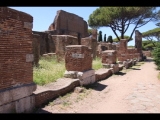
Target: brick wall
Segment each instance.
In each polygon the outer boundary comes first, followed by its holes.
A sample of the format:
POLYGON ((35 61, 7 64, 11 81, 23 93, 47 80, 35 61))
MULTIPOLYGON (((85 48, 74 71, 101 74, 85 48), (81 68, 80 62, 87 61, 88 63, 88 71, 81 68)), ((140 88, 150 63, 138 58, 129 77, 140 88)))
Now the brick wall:
POLYGON ((88 27, 87 22, 83 20, 83 18, 79 16, 72 13, 67 12, 62 10, 58 10, 60 11, 57 11, 57 15, 56 15, 54 20, 49 27, 49 30, 62 30, 64 31, 60 33, 56 32, 59 33, 56 35, 61 35, 65 34, 67 35, 71 35, 76 37, 78 32, 79 33, 81 34, 81 37, 88 37, 88 27), (67 33, 68 31, 68 34, 67 33))
POLYGON ((33 34, 37 34, 41 36, 39 37, 40 45, 40 55, 42 55, 46 53, 54 53, 55 51, 55 46, 54 42, 53 42, 50 34, 46 32, 43 32, 33 31, 32 30, 33 34))
POLYGON ((5 7, 0 7, 0 56, 0 89, 3 89, 7 88, 21 84, 32 83, 33 81, 32 60, 33 59, 27 58, 32 56, 33 55, 32 46, 32 29, 33 17, 25 13, 18 11, 5 7), (31 56, 29 55, 32 54, 31 56))
POLYGON ((134 57, 134 52, 135 50, 131 48, 129 49, 128 47, 127 52, 127 59, 133 59, 134 57))
POLYGON ((33 45, 32 43, 33 47, 34 60, 33 64, 37 66, 38 66, 39 61, 40 57, 40 35, 36 34, 33 34, 33 45))
POLYGON ((92 51, 93 57, 93 58, 97 58, 96 57, 97 52, 96 54, 97 50, 97 40, 89 37, 85 37, 87 38, 81 38, 81 45, 85 45, 93 50, 90 51, 92 51))
POLYGON ((125 39, 121 39, 120 42, 119 47, 117 47, 117 55, 118 61, 123 61, 127 60, 127 40, 125 39))
POLYGON ((78 41, 77 37, 72 36, 68 35, 52 35, 52 41, 54 42, 55 46, 55 52, 57 56, 57 57, 61 59, 62 58, 64 58, 66 46, 69 45, 78 45, 78 41))
POLYGON ((116 62, 116 51, 114 50, 104 50, 106 51, 102 51, 102 63, 111 64, 115 64, 116 62))
POLYGON ((92 69, 92 64, 91 49, 90 50, 87 46, 81 45, 68 45, 70 46, 66 46, 65 59, 65 66, 67 71, 79 71, 81 72, 86 71, 92 69))

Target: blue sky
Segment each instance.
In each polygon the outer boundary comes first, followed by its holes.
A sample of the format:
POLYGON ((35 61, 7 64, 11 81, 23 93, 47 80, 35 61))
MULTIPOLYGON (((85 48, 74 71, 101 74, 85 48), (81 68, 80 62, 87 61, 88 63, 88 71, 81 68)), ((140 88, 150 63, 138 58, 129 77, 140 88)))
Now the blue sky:
MULTIPOLYGON (((33 31, 43 31, 48 30, 49 25, 53 22, 55 17, 58 10, 63 10, 67 12, 73 13, 81 17, 86 21, 88 22, 89 15, 99 7, 8 7, 17 10, 30 14, 32 17, 33 15, 33 31)), ((138 30, 141 32, 145 32, 146 31, 158 27, 152 22, 149 23, 137 29, 138 30)), ((98 31, 102 31, 102 35, 106 34, 107 38, 110 34, 113 38, 117 38, 116 37, 112 31, 111 28, 105 27, 101 27, 103 28, 99 28, 98 31)), ((130 27, 127 31, 125 35, 130 35, 133 29, 133 26, 130 26, 130 27)), ((133 40, 128 43, 128 45, 135 45, 135 40, 134 42, 135 34, 133 34, 133 40)), ((120 35, 119 33, 118 35, 120 35)))

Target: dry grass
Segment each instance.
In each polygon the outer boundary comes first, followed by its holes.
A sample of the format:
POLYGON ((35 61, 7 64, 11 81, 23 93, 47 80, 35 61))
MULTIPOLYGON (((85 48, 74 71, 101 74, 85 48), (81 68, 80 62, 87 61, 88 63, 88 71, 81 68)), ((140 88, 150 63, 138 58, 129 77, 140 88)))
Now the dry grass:
MULTIPOLYGON (((35 83, 39 85, 43 85, 47 84, 51 82, 55 82, 58 79, 63 77, 64 75, 64 73, 66 69, 65 70, 65 65, 64 61, 58 62, 57 61, 55 57, 49 57, 47 58, 41 57, 39 61, 39 67, 34 67, 33 70, 33 79, 35 83)), ((102 68, 101 59, 99 58, 95 58, 97 59, 93 60, 92 64, 92 68, 96 70, 102 68)))

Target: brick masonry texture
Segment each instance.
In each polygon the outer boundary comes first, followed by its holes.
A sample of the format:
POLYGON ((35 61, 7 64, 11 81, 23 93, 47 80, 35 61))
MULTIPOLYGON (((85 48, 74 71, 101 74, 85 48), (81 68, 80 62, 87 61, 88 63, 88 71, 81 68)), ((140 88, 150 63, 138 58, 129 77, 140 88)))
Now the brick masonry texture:
POLYGON ((26 56, 27 54, 31 54, 33 53, 32 48, 32 29, 33 17, 28 14, 12 9, 5 7, 0 7, 0 56, 0 90, 11 87, 21 84, 32 83, 33 81, 33 77, 32 62, 26 62, 26 56))
POLYGON ((102 51, 102 63, 111 64, 115 64, 116 62, 116 57, 117 59, 116 54, 118 53, 114 50, 104 50, 106 51, 102 51))
POLYGON ((83 18, 79 16, 72 13, 69 13, 65 11, 61 10, 59 10, 58 12, 57 10, 57 15, 56 15, 54 20, 49 27, 48 30, 57 30, 57 35, 71 35, 77 37, 77 33, 80 33, 81 37, 88 37, 88 27, 87 22, 83 20, 83 18))
POLYGON ((81 38, 81 45, 85 45, 90 48, 92 49, 93 58, 96 58, 97 46, 97 40, 89 37, 85 37, 87 38, 81 38))
POLYGON ((65 66, 67 71, 78 71, 82 72, 92 69, 92 63, 91 48, 90 50, 87 46, 81 45, 68 45, 70 46, 66 46, 65 61, 65 66))

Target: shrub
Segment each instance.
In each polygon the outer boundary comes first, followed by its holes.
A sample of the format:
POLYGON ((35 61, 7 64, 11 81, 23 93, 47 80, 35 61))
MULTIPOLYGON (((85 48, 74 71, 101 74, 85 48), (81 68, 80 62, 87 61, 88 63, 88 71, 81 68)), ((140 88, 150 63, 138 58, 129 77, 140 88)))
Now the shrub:
POLYGON ((153 59, 156 65, 157 65, 157 69, 160 70, 160 44, 159 42, 155 48, 154 47, 153 54, 153 59))

